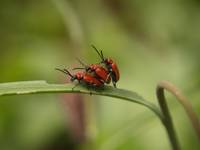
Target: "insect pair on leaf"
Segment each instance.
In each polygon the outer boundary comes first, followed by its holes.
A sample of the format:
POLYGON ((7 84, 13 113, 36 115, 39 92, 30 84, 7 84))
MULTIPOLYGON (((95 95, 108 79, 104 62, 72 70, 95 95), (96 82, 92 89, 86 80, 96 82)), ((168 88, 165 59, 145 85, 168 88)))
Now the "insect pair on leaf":
POLYGON ((114 87, 116 88, 116 83, 119 79, 120 78, 120 74, 117 66, 115 62, 110 58, 104 58, 103 52, 98 50, 93 44, 92 46, 97 53, 100 57, 101 58, 101 62, 97 64, 86 65, 78 59, 79 63, 84 67, 79 67, 72 69, 74 70, 79 69, 83 69, 86 71, 78 72, 77 73, 72 75, 67 69, 62 69, 56 68, 56 70, 60 71, 70 76, 71 77, 71 81, 77 80, 78 82, 78 84, 85 84, 88 86, 96 88, 101 87, 103 87, 105 83, 108 84, 112 81, 114 87))

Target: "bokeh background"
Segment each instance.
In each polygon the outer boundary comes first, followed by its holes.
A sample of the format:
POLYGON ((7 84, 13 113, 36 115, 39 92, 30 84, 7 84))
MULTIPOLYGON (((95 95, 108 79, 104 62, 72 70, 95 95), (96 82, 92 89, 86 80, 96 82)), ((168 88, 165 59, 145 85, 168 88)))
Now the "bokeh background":
MULTIPOLYGON (((105 56, 112 57, 118 64, 121 75, 118 87, 135 91, 147 99, 157 104, 155 93, 156 84, 163 79, 173 82, 185 93, 190 100, 196 112, 200 117, 200 58, 200 0, 155 0, 151 1, 147 0, 0 0, 0 82, 6 82, 30 80, 46 80, 50 83, 61 83, 66 82, 66 77, 53 69, 57 67, 65 67, 69 69, 79 65, 76 60, 76 56, 86 63, 95 63, 100 60, 89 44, 94 44, 98 48, 103 50, 105 56)), ((0 150, 62 150, 66 149, 75 150, 131 150, 135 149, 164 150, 171 149, 165 130, 158 118, 150 111, 139 105, 111 98, 95 96, 48 94, 0 97, 0 150)), ((197 138, 185 113, 173 96, 167 94, 170 109, 181 146, 185 150, 196 150, 200 148, 197 138)))

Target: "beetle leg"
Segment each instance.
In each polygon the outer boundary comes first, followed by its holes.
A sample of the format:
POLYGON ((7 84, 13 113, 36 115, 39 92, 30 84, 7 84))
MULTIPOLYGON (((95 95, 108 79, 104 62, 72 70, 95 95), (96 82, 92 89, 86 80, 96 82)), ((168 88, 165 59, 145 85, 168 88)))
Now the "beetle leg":
POLYGON ((87 86, 87 88, 91 97, 92 94, 92 90, 91 92, 90 87, 87 86))
POLYGON ((116 86, 116 82, 113 81, 113 85, 116 89, 117 87, 116 86))
POLYGON ((111 71, 107 76, 105 83, 106 82, 107 82, 110 76, 111 76, 111 71))
POLYGON ((111 71, 111 76, 112 82, 114 87, 117 88, 116 85, 116 80, 115 76, 111 71))
POLYGON ((79 80, 77 84, 74 84, 76 85, 72 88, 72 92, 76 86, 77 87, 80 83, 80 82, 79 80))

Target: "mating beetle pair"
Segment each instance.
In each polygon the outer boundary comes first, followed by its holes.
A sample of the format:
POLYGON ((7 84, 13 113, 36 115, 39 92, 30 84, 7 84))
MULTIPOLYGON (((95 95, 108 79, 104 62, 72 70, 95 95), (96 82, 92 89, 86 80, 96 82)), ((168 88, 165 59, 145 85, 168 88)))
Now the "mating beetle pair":
POLYGON ((73 75, 66 69, 60 69, 56 68, 56 70, 60 71, 70 76, 71 77, 71 81, 77 80, 79 84, 85 84, 92 87, 100 87, 104 86, 105 83, 108 84, 112 81, 114 87, 116 88, 116 82, 119 80, 120 76, 118 68, 115 62, 113 62, 113 60, 109 58, 104 58, 103 53, 103 52, 98 50, 93 44, 92 46, 97 53, 100 57, 101 58, 101 62, 98 64, 85 65, 84 63, 79 60, 78 60, 83 66, 84 67, 75 68, 72 70, 79 69, 85 69, 85 71, 83 72, 77 72, 77 73, 73 75))

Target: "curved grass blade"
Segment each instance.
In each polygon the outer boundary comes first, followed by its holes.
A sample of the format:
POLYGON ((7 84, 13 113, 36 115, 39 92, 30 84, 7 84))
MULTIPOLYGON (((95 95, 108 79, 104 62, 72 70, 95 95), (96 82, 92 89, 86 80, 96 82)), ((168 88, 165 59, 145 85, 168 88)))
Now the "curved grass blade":
POLYGON ((91 94, 96 95, 107 96, 116 98, 133 102, 143 105, 150 109, 162 120, 163 120, 163 118, 162 114, 157 106, 146 100, 136 93, 128 90, 122 89, 114 88, 110 86, 106 86, 102 89, 89 89, 85 87, 80 85, 73 89, 72 89, 75 85, 70 83, 66 84, 50 84, 45 81, 18 81, 20 82, 15 82, 1 83, 0 86, 0 96, 11 95, 27 94, 44 93, 76 93, 91 94))

